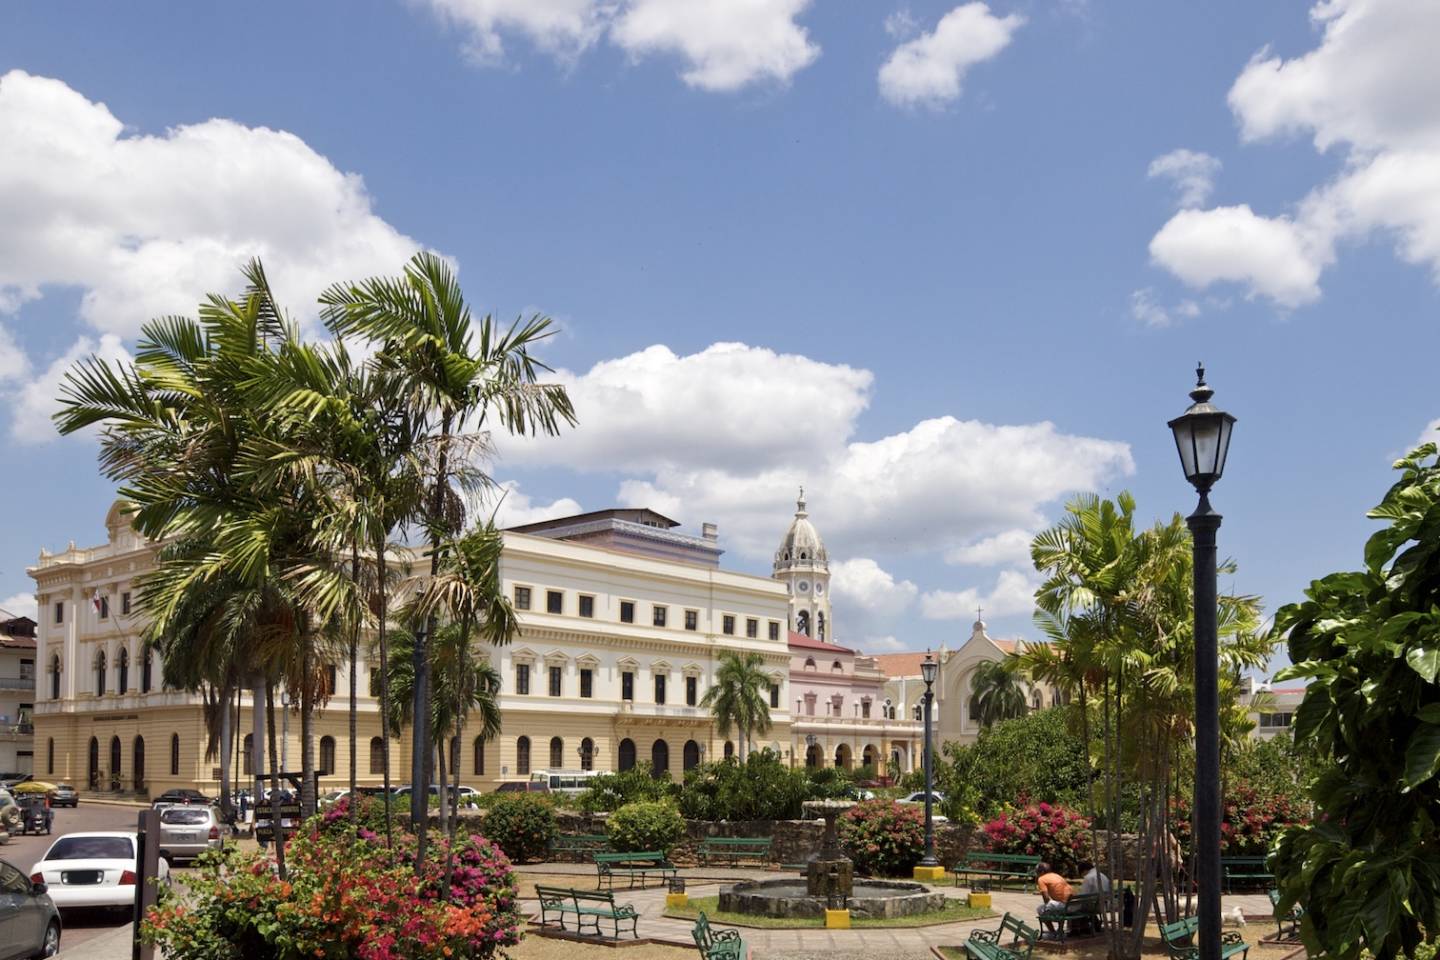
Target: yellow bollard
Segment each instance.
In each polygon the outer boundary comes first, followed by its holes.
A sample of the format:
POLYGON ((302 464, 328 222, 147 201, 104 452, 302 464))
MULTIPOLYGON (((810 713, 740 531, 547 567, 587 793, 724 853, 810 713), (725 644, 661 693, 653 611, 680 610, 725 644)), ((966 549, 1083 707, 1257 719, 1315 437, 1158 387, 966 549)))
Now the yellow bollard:
POLYGON ((918 882, 934 883, 942 881, 945 875, 945 868, 942 866, 920 866, 918 865, 913 868, 913 879, 918 882))
POLYGON ((988 892, 972 892, 968 894, 967 905, 971 908, 990 908, 992 905, 991 894, 988 892))
POLYGON ((685 908, 688 904, 688 893, 680 892, 682 893, 666 893, 666 909, 677 908, 685 908))
POLYGON ((829 929, 851 929, 851 924, 850 912, 848 908, 831 910, 827 908, 825 911, 825 927, 829 929))

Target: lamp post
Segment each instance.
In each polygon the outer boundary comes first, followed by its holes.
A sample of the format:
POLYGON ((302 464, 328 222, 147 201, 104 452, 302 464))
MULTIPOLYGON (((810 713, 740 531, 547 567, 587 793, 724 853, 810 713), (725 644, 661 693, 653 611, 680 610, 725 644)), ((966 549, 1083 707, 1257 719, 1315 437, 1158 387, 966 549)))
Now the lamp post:
POLYGON ((935 854, 933 811, 933 754, 931 720, 932 716, 933 686, 939 666, 927 650, 926 658, 921 664, 921 674, 926 688, 923 697, 924 748, 923 758, 925 783, 925 853, 914 873, 914 879, 933 881, 941 879, 943 871, 935 854))
POLYGON ((288 691, 283 691, 281 695, 282 717, 281 752, 281 762, 280 766, 282 771, 288 771, 288 721, 291 699, 288 691))
POLYGON ((1207 493, 1223 473, 1235 418, 1209 403, 1214 391, 1205 383, 1203 365, 1197 367, 1197 387, 1190 393, 1193 403, 1181 416, 1169 422, 1186 477, 1200 495, 1196 511, 1187 518, 1193 542, 1196 764, 1192 826, 1197 860, 1199 960, 1220 960, 1221 934, 1220 829, 1221 818, 1219 732, 1217 588, 1217 531, 1223 518, 1211 508, 1207 493))

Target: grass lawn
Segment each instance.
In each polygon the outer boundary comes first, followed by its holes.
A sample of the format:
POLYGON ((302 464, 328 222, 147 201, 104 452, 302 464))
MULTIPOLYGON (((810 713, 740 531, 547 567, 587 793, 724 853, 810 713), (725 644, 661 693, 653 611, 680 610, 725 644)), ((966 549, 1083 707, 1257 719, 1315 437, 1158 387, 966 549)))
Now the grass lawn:
MULTIPOLYGON (((682 919, 694 919, 702 909, 711 922, 717 925, 780 929, 824 928, 824 917, 802 918, 775 918, 727 912, 718 910, 718 896, 692 898, 686 907, 666 909, 665 916, 682 919)), ((859 929, 879 928, 921 927, 995 917, 999 915, 988 909, 972 909, 960 901, 951 901, 942 910, 889 920, 852 918, 852 927, 859 929)))

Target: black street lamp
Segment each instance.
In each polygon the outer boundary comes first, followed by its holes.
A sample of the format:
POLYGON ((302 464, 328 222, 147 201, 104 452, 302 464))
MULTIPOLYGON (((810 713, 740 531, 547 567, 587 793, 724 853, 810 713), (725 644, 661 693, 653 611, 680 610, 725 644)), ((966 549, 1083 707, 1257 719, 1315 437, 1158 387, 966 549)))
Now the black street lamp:
POLYGON ((925 785, 924 813, 925 817, 925 854, 916 870, 916 879, 937 880, 942 869, 935 855, 933 812, 933 767, 932 722, 933 684, 936 678, 938 666, 927 649, 926 659, 921 663, 921 673, 926 689, 923 696, 924 750, 923 756, 925 785))
POLYGON ((1198 960, 1221 960, 1221 891, 1220 874, 1221 818, 1219 734, 1217 588, 1217 532, 1223 518, 1211 508, 1207 494, 1223 473, 1235 418, 1209 403, 1214 391, 1205 383, 1203 365, 1197 367, 1197 385, 1190 395, 1194 401, 1184 414, 1168 423, 1174 435, 1184 472, 1201 497, 1194 513, 1187 518, 1193 543, 1195 685, 1195 737, 1196 763, 1192 831, 1196 849, 1198 897, 1198 960))

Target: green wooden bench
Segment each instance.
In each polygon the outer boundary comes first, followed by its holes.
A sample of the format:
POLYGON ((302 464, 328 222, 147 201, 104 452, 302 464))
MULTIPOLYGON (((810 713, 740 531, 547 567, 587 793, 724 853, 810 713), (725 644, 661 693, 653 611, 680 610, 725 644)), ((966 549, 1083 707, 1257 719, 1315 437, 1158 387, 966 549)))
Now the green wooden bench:
POLYGON ((601 937, 600 922, 605 919, 613 922, 615 939, 620 938, 621 923, 629 922, 633 936, 638 939, 638 913, 631 904, 616 905, 613 892, 536 885, 536 892, 541 908, 541 926, 548 925, 551 912, 557 916, 561 930, 567 929, 565 919, 568 913, 576 917, 576 932, 583 934, 586 925, 594 926, 594 936, 601 937))
POLYGON ((1277 925, 1277 939, 1290 939, 1298 935, 1299 925, 1304 916, 1304 908, 1298 903, 1282 916, 1280 909, 1281 891, 1272 888, 1267 892, 1272 905, 1272 909, 1277 925))
POLYGON ((583 861, 584 856, 608 849, 609 839, 606 835, 580 834, 567 834, 554 837, 549 844, 549 850, 552 858, 561 855, 571 855, 578 861, 583 861))
MULTIPOLYGON (((1160 925, 1160 933, 1170 960, 1197 960, 1199 953, 1198 946, 1193 943, 1194 936, 1198 928, 1198 917, 1192 916, 1170 923, 1160 925)), ((1237 931, 1227 931, 1222 933, 1220 955, 1223 960, 1236 956, 1244 960, 1248 953, 1248 946, 1237 931)))
POLYGON ((1064 943, 1070 934, 1079 932, 1088 933, 1098 932, 1101 928, 1100 911, 1101 894, 1075 894, 1066 902, 1064 911, 1039 913, 1038 918, 1042 931, 1046 933, 1054 933, 1059 942, 1064 943))
POLYGON ((629 886, 633 887, 637 878, 641 880, 642 887, 651 874, 658 875, 663 881, 678 874, 677 868, 667 860, 663 851, 640 851, 642 852, 595 853, 593 859, 597 868, 598 885, 613 890, 615 876, 625 876, 629 878, 629 886))
POLYGON ((1029 855, 995 853, 987 851, 966 852, 963 860, 952 868, 956 886, 962 886, 961 879, 986 879, 1002 884, 1010 880, 1027 881, 1034 878, 1036 868, 1041 861, 1039 856, 1029 855))
POLYGON ((746 960, 747 952, 745 944, 739 931, 731 929, 712 930, 705 914, 702 910, 692 930, 692 936, 704 960, 746 960))
POLYGON ((995 930, 972 930, 964 946, 967 955, 975 960, 1029 960, 1040 935, 1039 931, 1031 927, 1018 917, 1007 912, 1002 918, 1001 925, 995 930), (1011 935, 1009 944, 1003 943, 1007 934, 1011 935))
POLYGON ((1236 881, 1258 886, 1267 886, 1274 881, 1274 877, 1266 865, 1266 856, 1227 856, 1220 859, 1226 891, 1230 893, 1236 881))
POLYGON ((709 837, 699 843, 698 853, 702 862, 708 864, 714 859, 728 860, 733 865, 741 859, 755 860, 765 864, 769 862, 773 840, 768 837, 709 837))

